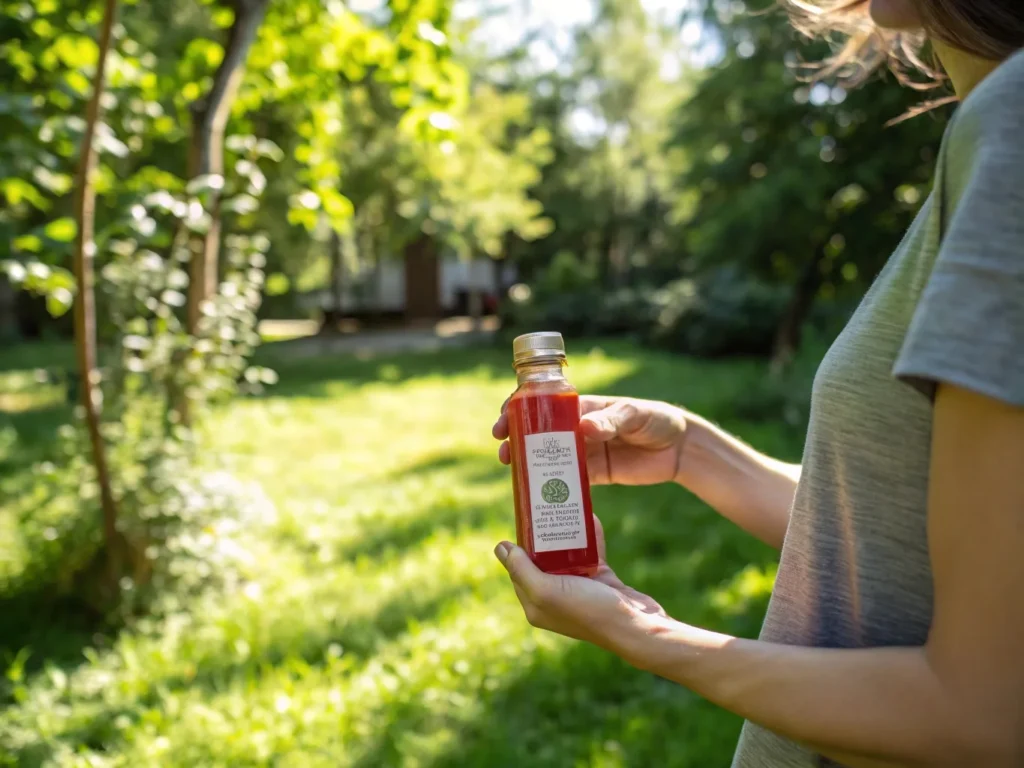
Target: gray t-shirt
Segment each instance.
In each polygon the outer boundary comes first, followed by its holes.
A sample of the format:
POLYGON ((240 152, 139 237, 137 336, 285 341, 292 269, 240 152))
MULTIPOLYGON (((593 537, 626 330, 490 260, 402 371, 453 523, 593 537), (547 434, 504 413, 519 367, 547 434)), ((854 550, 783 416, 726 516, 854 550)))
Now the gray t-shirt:
MULTIPOLYGON (((934 391, 938 382, 953 384, 1024 407, 1024 52, 1019 52, 983 81, 962 104, 944 137, 934 189, 907 234, 824 359, 815 378, 801 480, 795 498, 775 587, 760 639, 790 645, 838 648, 923 645, 932 620, 932 579, 926 535, 927 495, 934 391)), ((818 768, 835 764, 752 723, 746 723, 733 763, 733 768, 818 768)))

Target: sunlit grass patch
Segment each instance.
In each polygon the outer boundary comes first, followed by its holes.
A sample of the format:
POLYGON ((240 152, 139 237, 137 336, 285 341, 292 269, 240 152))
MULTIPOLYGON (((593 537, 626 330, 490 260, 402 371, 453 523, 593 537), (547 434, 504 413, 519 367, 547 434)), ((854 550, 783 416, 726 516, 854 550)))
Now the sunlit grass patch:
MULTIPOLYGON (((50 665, 9 685, 0 722, 0 751, 20 766, 473 766, 711 766, 728 764, 740 722, 677 687, 631 669, 604 652, 530 629, 490 549, 499 539, 514 537, 509 472, 497 462, 489 427, 514 383, 506 349, 464 349, 364 360, 342 357, 268 361, 280 371, 281 383, 260 397, 237 400, 217 414, 206 436, 207 455, 242 479, 259 481, 278 514, 258 535, 253 560, 236 590, 202 602, 182 600, 170 617, 125 630, 73 664, 50 665)), ((746 635, 755 631, 772 578, 773 553, 721 520, 679 488, 597 489, 594 503, 608 534, 611 559, 624 578, 652 592, 678 617, 746 635)), ((568 373, 581 390, 658 397, 690 405, 735 429, 756 445, 793 457, 800 447, 787 431, 771 423, 745 424, 729 405, 762 375, 755 363, 701 363, 645 352, 626 345, 575 345, 568 373)), ((25 488, 28 476, 21 471, 0 480, 0 488, 25 488)), ((18 516, 0 515, 0 531, 20 532, 18 516)))

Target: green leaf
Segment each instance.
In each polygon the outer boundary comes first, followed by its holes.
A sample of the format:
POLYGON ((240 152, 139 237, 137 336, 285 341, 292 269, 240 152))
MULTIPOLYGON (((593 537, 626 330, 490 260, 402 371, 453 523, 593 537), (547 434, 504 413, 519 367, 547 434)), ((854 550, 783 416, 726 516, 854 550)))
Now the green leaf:
POLYGON ((49 314, 53 317, 59 317, 63 315, 71 308, 73 301, 73 296, 71 292, 65 288, 58 288, 46 294, 46 307, 49 314))
POLYGON ((151 340, 143 336, 132 334, 125 336, 122 340, 122 346, 126 349, 137 351, 145 350, 151 347, 151 340))
POLYGON ((179 291, 173 290, 165 290, 161 295, 161 301, 169 306, 178 307, 184 306, 187 302, 187 298, 185 294, 179 291))
POLYGON ((348 219, 352 217, 354 213, 354 207, 350 200, 335 190, 329 189, 321 189, 320 196, 325 213, 332 218, 333 221, 340 222, 348 219))
POLYGON ((316 227, 317 221, 317 212, 303 207, 293 207, 288 210, 287 218, 288 222, 293 225, 302 226, 311 231, 316 227))
POLYGON ((241 153, 254 150, 257 145, 257 141, 255 137, 250 135, 233 134, 225 139, 225 146, 230 152, 241 153))
POLYGON ((278 145, 267 139, 261 139, 256 142, 255 149, 256 154, 262 157, 266 157, 274 162, 279 162, 283 160, 284 154, 278 145))
POLYGON ((0 191, 6 196, 8 203, 12 206, 16 206, 23 202, 27 202, 38 209, 45 210, 48 206, 47 200, 41 195, 34 185, 20 178, 7 178, 0 181, 0 191))
POLYGON ((69 71, 65 77, 65 81, 69 87, 81 96, 87 96, 91 91, 91 85, 89 79, 79 71, 69 71))
POLYGON ((213 10, 211 14, 211 23, 218 28, 225 29, 231 26, 234 20, 234 12, 229 8, 220 7, 213 10))
POLYGON ((10 682, 15 683, 21 682, 24 678, 24 672, 26 663, 31 654, 31 650, 26 647, 22 647, 18 652, 8 667, 5 675, 10 682))
POLYGON ((29 234, 21 236, 15 239, 12 244, 15 250, 36 253, 40 252, 42 245, 42 240, 38 236, 29 234))
POLYGON ((64 34, 56 39, 51 49, 55 56, 66 66, 70 69, 79 69, 95 66, 98 58, 98 45, 89 37, 78 35, 64 34))
POLYGON ((284 274, 279 272, 271 274, 266 278, 265 291, 268 296, 274 296, 283 295, 287 293, 290 287, 290 283, 289 278, 284 274))
POLYGON ((251 195, 238 195, 227 200, 222 205, 222 209, 226 211, 233 212, 242 215, 253 213, 259 209, 258 201, 251 195))
POLYGON ((205 192, 212 191, 218 191, 224 188, 224 177, 218 174, 205 174, 194 178, 186 185, 186 190, 189 195, 198 195, 205 192))
POLYGON ((27 271, 23 265, 15 261, 7 260, 0 263, 0 268, 7 276, 11 283, 19 287, 26 278, 27 271))
POLYGON ((55 173, 43 166, 37 166, 33 171, 33 177, 40 186, 52 193, 56 195, 63 195, 71 189, 73 180, 70 175, 63 173, 55 173))
POLYGON ((75 237, 77 233, 77 223, 71 218, 65 217, 49 222, 44 229, 44 234, 50 239, 59 242, 71 242, 75 237))
POLYGON ((218 66, 223 58, 224 52, 223 48, 217 43, 207 38, 200 37, 192 40, 187 47, 184 56, 187 59, 197 59, 203 63, 208 68, 212 70, 218 66))

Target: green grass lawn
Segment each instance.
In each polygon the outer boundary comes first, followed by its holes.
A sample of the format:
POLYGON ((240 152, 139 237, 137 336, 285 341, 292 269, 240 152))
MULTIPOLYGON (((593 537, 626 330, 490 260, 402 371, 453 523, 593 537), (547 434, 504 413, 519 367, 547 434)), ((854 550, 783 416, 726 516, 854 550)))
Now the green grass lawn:
MULTIPOLYGON (((728 766, 740 721, 674 685, 631 669, 602 651, 530 629, 491 550, 497 540, 514 537, 509 476, 498 463, 489 430, 498 406, 514 385, 507 349, 458 350, 366 360, 341 357, 290 362, 271 345, 262 356, 282 374, 280 384, 262 398, 240 399, 217 414, 207 450, 235 475, 260 483, 278 512, 261 532, 244 588, 106 639, 84 636, 54 612, 35 617, 36 644, 26 677, 0 689, 0 766, 360 766, 508 766, 693 766, 728 766), (69 647, 48 662, 42 655, 63 642, 69 647)), ((626 581, 654 595, 677 618, 748 636, 756 635, 770 589, 777 555, 724 522, 680 488, 596 489, 594 505, 607 531, 610 560, 626 581)), ((573 345, 570 376, 581 390, 660 398, 687 404, 778 456, 797 458, 802 436, 779 422, 745 421, 736 409, 764 374, 756 364, 697 362, 646 352, 624 344, 573 345)), ((52 385, 31 384, 34 356, 5 355, 0 371, 0 391, 22 392, 0 404, 0 534, 9 537, 7 570, 32 554, 32 546, 17 544, 19 515, 27 514, 24 500, 8 503, 19 479, 67 412, 52 385)))

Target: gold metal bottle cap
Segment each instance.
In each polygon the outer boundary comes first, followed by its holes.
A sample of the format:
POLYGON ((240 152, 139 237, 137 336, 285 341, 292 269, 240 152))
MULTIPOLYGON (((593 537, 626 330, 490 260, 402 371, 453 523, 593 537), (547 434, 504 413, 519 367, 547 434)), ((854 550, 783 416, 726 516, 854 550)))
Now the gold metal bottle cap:
POLYGON ((562 335, 557 332, 537 332, 519 336, 513 340, 513 350, 514 366, 545 358, 553 358, 559 360, 565 360, 566 356, 564 341, 562 335))

